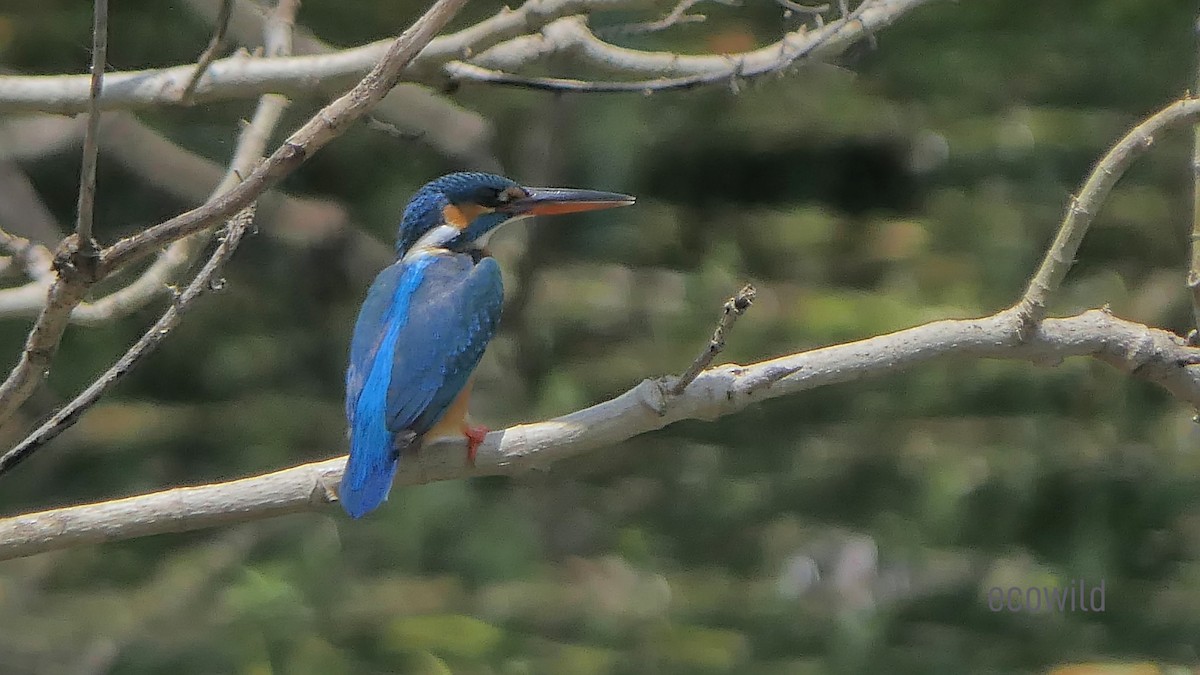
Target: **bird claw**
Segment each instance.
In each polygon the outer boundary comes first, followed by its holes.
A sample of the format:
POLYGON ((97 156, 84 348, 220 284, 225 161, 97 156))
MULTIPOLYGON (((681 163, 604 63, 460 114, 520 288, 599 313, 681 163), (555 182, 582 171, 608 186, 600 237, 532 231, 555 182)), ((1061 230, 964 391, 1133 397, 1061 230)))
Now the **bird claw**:
POLYGON ((467 448, 466 461, 467 465, 473 468, 475 464, 476 455, 478 448, 483 442, 489 432, 489 428, 481 425, 476 425, 464 424, 463 429, 463 433, 467 440, 467 448))

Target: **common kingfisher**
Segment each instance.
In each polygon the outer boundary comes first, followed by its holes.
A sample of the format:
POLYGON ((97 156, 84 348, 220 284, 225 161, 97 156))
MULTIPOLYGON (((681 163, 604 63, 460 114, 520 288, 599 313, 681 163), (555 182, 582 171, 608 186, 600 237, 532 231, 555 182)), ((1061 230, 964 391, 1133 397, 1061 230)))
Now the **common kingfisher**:
POLYGON ((466 436, 467 461, 471 465, 488 429, 469 424, 466 415, 473 373, 495 331, 501 313, 503 290, 499 266, 484 248, 491 233, 503 223, 529 216, 574 213, 633 204, 632 196, 590 190, 524 187, 507 178, 487 173, 463 172, 445 175, 424 185, 408 203, 398 230, 395 262, 377 275, 360 310, 353 333, 346 382, 346 412, 350 429, 350 454, 339 489, 339 500, 350 517, 359 518, 378 507, 387 497, 400 459, 406 450, 416 450, 427 437, 466 436))

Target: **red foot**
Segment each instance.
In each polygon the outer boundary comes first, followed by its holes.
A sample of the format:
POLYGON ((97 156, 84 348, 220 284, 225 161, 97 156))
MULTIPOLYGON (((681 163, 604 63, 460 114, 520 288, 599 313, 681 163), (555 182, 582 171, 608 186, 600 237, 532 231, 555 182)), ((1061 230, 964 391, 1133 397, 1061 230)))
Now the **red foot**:
POLYGON ((467 440, 467 452, 466 461, 469 466, 474 467, 477 449, 483 442, 489 431, 488 427, 480 425, 463 424, 463 433, 467 440))

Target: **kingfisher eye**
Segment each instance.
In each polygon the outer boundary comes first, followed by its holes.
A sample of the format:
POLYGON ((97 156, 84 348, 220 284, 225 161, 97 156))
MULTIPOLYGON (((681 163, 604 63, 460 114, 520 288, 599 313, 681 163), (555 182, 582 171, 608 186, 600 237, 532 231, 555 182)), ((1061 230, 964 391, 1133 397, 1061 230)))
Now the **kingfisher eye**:
POLYGON ((510 187, 501 189, 487 189, 480 201, 480 204, 494 208, 499 208, 507 205, 516 200, 525 196, 525 192, 518 187, 510 187))
POLYGON ((506 204, 510 198, 503 189, 485 187, 477 190, 476 195, 472 201, 478 205, 491 208, 495 208, 506 204))

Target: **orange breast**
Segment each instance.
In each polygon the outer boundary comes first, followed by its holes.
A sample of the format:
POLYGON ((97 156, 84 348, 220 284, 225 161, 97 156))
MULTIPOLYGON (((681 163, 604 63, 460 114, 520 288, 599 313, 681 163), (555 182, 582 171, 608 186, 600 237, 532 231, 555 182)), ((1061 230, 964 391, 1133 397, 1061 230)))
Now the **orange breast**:
POLYGON ((468 403, 474 378, 472 377, 448 408, 443 416, 426 434, 427 438, 455 437, 460 438, 464 435, 464 429, 467 423, 468 403))

